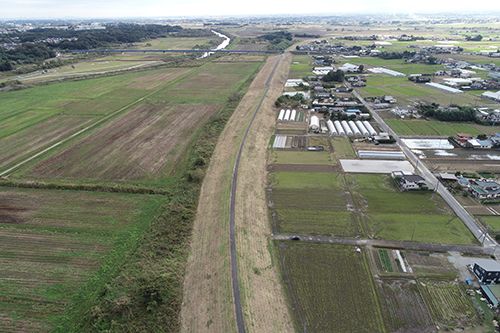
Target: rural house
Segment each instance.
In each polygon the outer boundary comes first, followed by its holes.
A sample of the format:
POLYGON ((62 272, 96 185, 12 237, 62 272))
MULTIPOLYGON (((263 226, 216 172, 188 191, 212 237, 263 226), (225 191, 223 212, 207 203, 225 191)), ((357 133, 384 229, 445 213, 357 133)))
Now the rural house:
POLYGON ((478 180, 474 181, 475 185, 470 185, 470 191, 478 200, 493 199, 491 200, 500 199, 500 184, 494 181, 478 180))
POLYGON ((401 190, 406 190, 404 191, 410 190, 421 189, 428 188, 424 178, 422 176, 418 175, 411 174, 405 173, 401 171, 396 171, 392 172, 392 178, 396 181, 401 190))

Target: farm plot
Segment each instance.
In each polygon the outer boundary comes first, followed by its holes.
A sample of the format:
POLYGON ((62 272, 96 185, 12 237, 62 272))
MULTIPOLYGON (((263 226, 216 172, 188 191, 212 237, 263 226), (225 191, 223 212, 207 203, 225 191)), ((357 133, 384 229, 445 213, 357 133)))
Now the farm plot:
POLYGON ((168 89, 163 90, 151 97, 153 100, 166 101, 171 101, 180 104, 194 104, 198 103, 209 104, 216 104, 226 102, 231 93, 239 88, 250 74, 254 72, 259 67, 259 63, 255 62, 213 62, 205 65, 193 72, 188 76, 178 81, 175 85, 168 89))
POLYGON ((22 189, 2 188, 0 192, 0 319, 0 331, 44 332, 49 331, 50 327, 65 310, 68 303, 91 276, 95 274, 103 263, 112 261, 106 265, 111 270, 123 264, 122 258, 130 249, 139 232, 144 230, 164 199, 151 196, 69 191, 32 190, 22 189))
POLYGON ((457 278, 457 273, 452 264, 447 260, 446 255, 441 254, 437 254, 421 253, 411 251, 405 251, 404 255, 408 263, 414 272, 415 276, 425 276, 429 277, 433 275, 438 276, 441 278, 448 277, 451 279, 457 278))
POLYGON ((182 161, 185 151, 197 134, 198 130, 218 111, 229 96, 259 65, 255 63, 249 64, 234 63, 208 64, 184 78, 173 88, 168 87, 142 102, 139 106, 73 145, 66 148, 26 171, 24 175, 46 179, 65 179, 80 180, 85 179, 119 181, 148 181, 171 175, 178 171, 177 165, 182 161), (193 97, 181 104, 179 99, 172 100, 170 93, 193 97), (201 103, 196 103, 205 95, 214 95, 201 103), (218 71, 225 72, 219 76, 215 76, 218 71))
POLYGON ((468 326, 477 323, 478 319, 476 311, 467 295, 462 291, 457 282, 449 282, 429 280, 421 280, 421 285, 419 288, 428 305, 429 308, 439 326, 446 326, 450 325, 455 326, 468 326))
POLYGON ((325 151, 321 152, 312 151, 280 151, 276 150, 271 152, 270 153, 270 158, 269 163, 276 164, 290 164, 313 165, 333 165, 334 163, 333 159, 330 153, 325 151))
POLYGON ((282 277, 285 282, 285 293, 292 313, 295 329, 300 332, 305 328, 311 332, 383 332, 384 330, 380 311, 378 307, 374 286, 369 272, 364 254, 356 252, 354 248, 350 246, 315 245, 281 242, 277 243, 280 255, 282 277))
POLYGON ((273 214, 273 228, 275 233, 284 233, 306 235, 319 235, 323 236, 352 237, 362 235, 358 216, 353 211, 350 196, 345 193, 342 176, 336 173, 313 173, 275 172, 274 177, 274 183, 268 193, 268 198, 273 214))
POLYGON ((179 109, 172 105, 153 104, 145 103, 73 145, 59 152, 27 171, 28 174, 39 179, 94 179, 118 181, 129 180, 151 180, 163 175, 158 174, 170 164, 169 173, 175 172, 175 165, 180 162, 184 151, 190 143, 189 137, 208 120, 210 115, 214 114, 221 105, 191 105, 179 109))
POLYGON ((136 73, 71 82, 56 83, 45 86, 40 86, 18 91, 0 92, 2 100, 2 108, 0 112, 0 138, 9 144, 2 145, 1 155, 4 159, 2 165, 17 157, 21 158, 23 154, 32 152, 36 149, 68 134, 84 124, 97 120, 148 94, 159 85, 164 86, 170 83, 174 79, 192 69, 167 69, 136 73), (154 78, 153 82, 150 76, 154 78))
POLYGON ((404 280, 382 279, 376 281, 378 285, 378 291, 380 294, 380 298, 382 312, 387 331, 392 332, 435 332, 435 327, 433 324, 433 319, 426 306, 425 300, 422 298, 415 280, 404 280))
POLYGON ((334 149, 334 151, 338 159, 343 159, 356 158, 356 155, 352 146, 349 140, 349 139, 341 137, 332 137, 331 140, 332 145, 334 149))
POLYGON ((389 176, 383 175, 374 175, 348 174, 346 178, 347 184, 360 210, 363 214, 366 225, 374 239, 403 240, 411 240, 414 226, 417 221, 413 241, 464 244, 473 244, 474 238, 459 219, 454 216, 452 211, 441 198, 433 193, 421 193, 399 192, 393 184, 389 176))
POLYGON ((20 157, 41 148, 50 142, 62 138, 71 134, 86 124, 92 121, 94 118, 83 117, 61 116, 56 116, 47 120, 15 133, 7 137, 2 139, 2 145, 0 145, 0 167, 6 167, 20 157))

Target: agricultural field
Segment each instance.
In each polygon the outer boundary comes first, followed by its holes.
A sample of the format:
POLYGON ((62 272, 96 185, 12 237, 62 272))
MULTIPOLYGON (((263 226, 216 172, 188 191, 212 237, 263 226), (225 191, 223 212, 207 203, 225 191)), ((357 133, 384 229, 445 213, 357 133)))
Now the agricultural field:
POLYGON ((276 243, 280 256, 281 271, 286 296, 288 301, 296 332, 305 329, 312 332, 384 332, 384 326, 377 300, 377 296, 364 254, 356 252, 353 246, 318 245, 283 242, 276 243))
POLYGON ((312 72, 314 66, 310 64, 311 62, 311 58, 307 56, 304 56, 294 55, 293 61, 290 68, 289 74, 289 78, 292 79, 299 79, 307 76, 314 75, 312 72))
MULTIPOLYGON (((187 70, 181 69, 174 84, 164 87, 156 88, 157 80, 161 78, 161 69, 155 79, 150 77, 140 77, 118 90, 113 90, 104 95, 94 90, 97 96, 89 102, 100 110, 106 109, 106 103, 115 100, 121 104, 111 109, 122 107, 124 96, 130 95, 128 102, 137 101, 132 110, 120 117, 111 121, 101 128, 76 143, 61 150, 54 155, 24 171, 13 175, 17 177, 34 177, 38 179, 53 179, 79 181, 150 181, 169 176, 180 170, 177 166, 183 162, 186 150, 196 137, 197 133, 221 108, 228 99, 233 91, 237 91, 246 79, 259 67, 259 63, 222 62, 207 64, 181 77, 187 70)), ((85 105, 72 105, 67 106, 68 113, 82 113, 85 105)), ((123 78, 106 78, 116 84, 123 83, 123 78)))
POLYGON ((399 135, 416 135, 453 136, 457 133, 469 133, 473 135, 478 135, 482 133, 486 133, 486 130, 491 131, 491 127, 481 126, 475 124, 461 123, 443 122, 419 120, 384 119, 384 121, 399 135), (477 129, 481 127, 481 130, 477 129))
POLYGON ((3 187, 0 191, 0 316, 0 331, 19 331, 48 332, 52 326, 65 311, 67 306, 89 279, 107 279, 106 274, 114 272, 123 265, 128 252, 137 245, 138 235, 144 231, 152 217, 156 214, 164 198, 159 196, 131 195, 90 192, 17 189, 3 187))
POLYGON ((422 253, 411 251, 404 251, 404 256, 416 277, 425 277, 429 278, 433 276, 443 279, 453 280, 458 277, 456 269, 453 266, 447 259, 445 254, 436 254, 422 253))
POLYGON ((343 159, 356 158, 356 154, 348 138, 342 137, 332 137, 331 140, 332 145, 334 149, 334 151, 338 159, 343 159))
POLYGON ((429 308, 439 326, 445 327, 448 326, 469 326, 478 322, 477 313, 471 302, 470 298, 467 296, 458 283, 452 282, 447 282, 431 280, 420 280, 420 284, 419 288, 428 305, 429 308))
POLYGON ((463 224, 446 204, 441 197, 433 193, 423 193, 399 192, 388 175, 372 175, 350 174, 345 177, 348 186, 360 211, 363 215, 370 236, 376 239, 399 240, 411 240, 414 226, 417 221, 413 241, 424 242, 470 244, 474 243, 474 238, 463 224), (404 212, 400 208, 404 206, 404 212))
POLYGON ((310 151, 281 151, 275 150, 269 152, 270 156, 269 163, 276 164, 290 164, 313 165, 331 165, 336 164, 336 160, 332 156, 332 154, 326 151, 322 152, 310 151))
POLYGON ((385 279, 380 279, 376 281, 378 287, 378 291, 380 295, 381 311, 388 332, 394 332, 398 331, 407 332, 434 332, 435 328, 432 315, 428 311, 426 304, 420 293, 417 281, 413 280, 385 279))
POLYGON ((0 148, 1 153, 0 167, 6 168, 28 155, 57 140, 65 138, 86 126, 90 125, 140 99, 187 73, 191 69, 166 69, 137 73, 133 73, 87 80, 51 84, 18 91, 1 92, 2 102, 2 109, 0 113, 0 138, 7 143, 0 148))
POLYGON ((345 187, 342 174, 332 173, 280 172, 276 172, 271 175, 272 181, 271 189, 267 192, 274 218, 272 223, 274 233, 347 237, 359 236, 363 234, 358 216, 354 213, 349 195, 344 193, 345 187))

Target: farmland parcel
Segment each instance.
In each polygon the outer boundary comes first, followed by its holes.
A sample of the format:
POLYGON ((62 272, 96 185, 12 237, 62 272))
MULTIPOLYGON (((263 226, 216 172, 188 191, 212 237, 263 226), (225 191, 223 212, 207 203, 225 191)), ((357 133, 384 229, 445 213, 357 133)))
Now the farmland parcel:
MULTIPOLYGON (((122 88, 103 94, 88 86, 90 96, 94 90, 96 96, 83 104, 74 102, 64 102, 66 112, 79 115, 83 112, 88 113, 90 103, 95 106, 97 114, 103 114, 106 108, 111 112, 131 103, 135 102, 122 117, 113 120, 103 127, 75 144, 71 145, 19 175, 15 173, 14 177, 27 177, 39 180, 52 180, 57 179, 76 182, 93 181, 149 181, 170 176, 182 170, 177 167, 181 163, 185 163, 185 152, 197 135, 197 131, 205 125, 221 108, 233 91, 242 85, 251 73, 257 69, 259 63, 220 62, 208 64, 194 70, 170 84, 158 89, 150 89, 157 84, 147 78, 138 79, 125 86, 117 84, 123 80, 114 77, 107 80, 122 88), (119 104, 111 105, 111 100, 119 104)), ((187 69, 182 69, 178 74, 185 73, 187 69)))

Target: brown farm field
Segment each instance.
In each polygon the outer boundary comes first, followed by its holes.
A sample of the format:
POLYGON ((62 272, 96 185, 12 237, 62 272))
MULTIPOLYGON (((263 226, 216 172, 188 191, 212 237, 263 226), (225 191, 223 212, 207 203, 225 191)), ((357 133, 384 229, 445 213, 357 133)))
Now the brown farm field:
POLYGON ((179 110, 173 105, 153 105, 145 103, 125 115, 115 120, 91 135, 33 167, 30 171, 31 176, 40 179, 92 179, 113 180, 117 181, 149 179, 158 177, 168 164, 173 165, 168 173, 176 172, 174 166, 178 163, 190 142, 188 138, 191 131, 201 127, 221 105, 190 105, 179 110))
POLYGON ((100 266, 111 260, 119 265, 123 264, 120 256, 115 252, 127 253, 129 249, 123 246, 133 239, 137 231, 147 227, 149 217, 157 211, 163 198, 155 196, 112 194, 107 193, 0 188, 0 332, 48 332, 50 328, 65 311, 68 304, 89 279, 94 278, 100 266))

